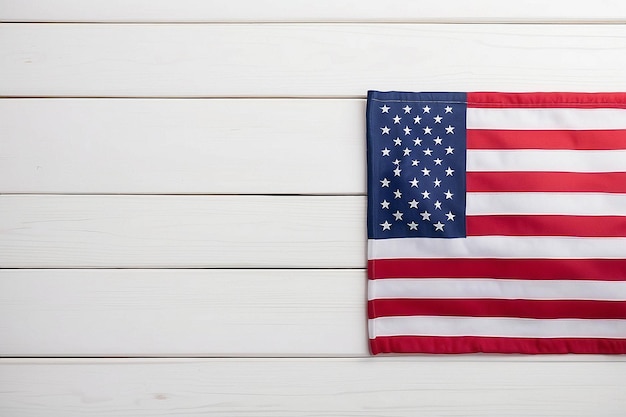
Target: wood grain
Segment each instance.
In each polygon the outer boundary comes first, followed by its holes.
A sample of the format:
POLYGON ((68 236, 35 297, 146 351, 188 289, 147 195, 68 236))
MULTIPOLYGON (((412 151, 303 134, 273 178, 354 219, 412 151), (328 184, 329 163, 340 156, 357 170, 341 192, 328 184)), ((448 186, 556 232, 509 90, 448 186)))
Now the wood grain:
POLYGON ((368 356, 366 326, 366 275, 364 270, 191 270, 187 269, 121 270, 44 270, 0 270, 0 356, 231 356, 368 356))
POLYGON ((626 361, 590 363, 537 362, 530 357, 518 362, 496 360, 459 362, 431 356, 419 358, 341 359, 275 359, 115 360, 0 360, 0 414, 13 417, 72 417, 199 416, 331 416, 335 417, 364 416, 412 417, 419 416, 622 416, 626 405, 623 389, 626 383, 626 361))
POLYGON ((586 2, 525 0, 517 3, 494 0, 405 1, 343 0, 304 2, 280 0, 89 0, 4 0, 0 2, 0 22, 0 29, 0 195, 0 269, 0 292, 0 372, 0 417, 281 416, 623 416, 626 409, 626 358, 619 356, 566 355, 550 356, 487 355, 367 357, 365 328, 365 203, 364 98, 366 90, 626 91, 626 3, 609 0, 586 2), (209 356, 203 359, 145 358, 160 356, 209 356), (10 359, 9 355, 47 358, 10 359))
POLYGON ((88 196, 0 195, 0 268, 85 267, 214 268, 364 268, 366 260, 365 198, 350 196, 88 196))
POLYGON ((285 21, 312 22, 318 21, 333 22, 354 21, 391 22, 395 21, 410 22, 538 22, 624 22, 626 18, 626 8, 622 2, 603 0, 592 2, 551 1, 529 0, 514 2, 504 2, 496 0, 449 0, 445 2, 434 2, 427 0, 417 0, 402 2, 383 2, 372 0, 319 0, 315 2, 295 2, 284 0, 231 0, 227 2, 212 0, 128 0, 121 2, 106 0, 91 0, 88 8, 79 0, 48 0, 45 7, 35 0, 4 0, 0 5, 0 21, 57 21, 122 22, 131 21, 154 22, 268 22, 285 21))
POLYGON ((222 99, 0 99, 0 193, 41 193, 264 194, 365 194, 365 100, 222 99))
POLYGON ((468 91, 483 90, 516 91, 626 91, 626 75, 623 70, 626 42, 626 25, 448 25, 426 24, 233 24, 187 25, 149 24, 7 24, 0 27, 0 96, 233 97, 363 97, 368 89, 468 91))

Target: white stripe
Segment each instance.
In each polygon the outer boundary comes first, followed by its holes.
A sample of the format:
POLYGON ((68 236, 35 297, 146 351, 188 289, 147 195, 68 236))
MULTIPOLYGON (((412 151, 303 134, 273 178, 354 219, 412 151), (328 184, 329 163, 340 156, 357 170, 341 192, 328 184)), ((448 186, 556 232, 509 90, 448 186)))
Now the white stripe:
POLYGON ((609 338, 626 338, 626 320, 616 319, 541 319, 461 317, 421 316, 408 316, 404 317, 383 317, 369 320, 370 338, 378 336, 398 336, 403 335, 426 336, 461 336, 526 337, 546 338, 551 337, 565 337, 584 338, 588 337, 609 338))
POLYGON ((419 298, 437 298, 460 299, 471 298, 547 300, 590 300, 613 301, 626 301, 626 282, 622 281, 555 280, 519 280, 497 279, 467 278, 456 279, 452 278, 403 278, 399 279, 388 279, 368 280, 368 299, 419 298))
POLYGON ((572 258, 591 258, 620 259, 626 257, 626 238, 591 238, 557 237, 495 236, 474 236, 465 238, 408 238, 368 239, 368 259, 419 258, 509 258, 513 259, 540 258, 567 259, 572 258))
POLYGON ((626 172, 626 150, 500 150, 467 150, 467 171, 487 172, 498 171, 536 171, 571 172, 626 172))
POLYGON ((582 215, 609 216, 626 216, 626 194, 598 193, 537 193, 533 192, 517 193, 468 193, 466 201, 466 215, 514 214, 525 215, 531 214, 582 215))
POLYGON ((626 129, 626 109, 585 109, 551 108, 540 109, 534 108, 467 108, 467 118, 466 125, 468 129, 499 129, 522 130, 565 130, 610 129, 626 129))

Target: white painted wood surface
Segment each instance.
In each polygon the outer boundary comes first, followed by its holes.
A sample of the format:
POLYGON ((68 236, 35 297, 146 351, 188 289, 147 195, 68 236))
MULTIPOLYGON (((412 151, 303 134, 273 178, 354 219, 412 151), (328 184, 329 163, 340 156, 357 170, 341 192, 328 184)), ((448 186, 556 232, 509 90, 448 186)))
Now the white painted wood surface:
POLYGON ((468 91, 485 90, 515 91, 542 90, 573 91, 626 91, 626 80, 621 64, 626 46, 626 25, 493 25, 387 24, 174 24, 129 24, 113 25, 91 24, 5 24, 0 27, 0 96, 235 97, 364 97, 367 89, 468 91))
POLYGON ((544 1, 451 0, 447 2, 348 0, 308 2, 233 0, 36 1, 0 0, 0 22, 0 32, 0 236, 0 305, 0 401, 0 416, 19 417, 236 415, 241 416, 589 416, 623 416, 626 409, 624 356, 515 356, 477 355, 368 358, 365 331, 365 204, 364 99, 367 89, 391 90, 626 91, 626 2, 603 0, 594 2, 544 1), (175 359, 171 356, 213 357, 209 359, 175 359))
POLYGON ((0 99, 0 193, 123 193, 146 194, 365 194, 365 100, 223 99, 0 99))
POLYGON ((622 417, 625 409, 626 362, 619 360, 608 362, 535 362, 530 358, 517 362, 495 359, 485 361, 468 358, 461 361, 426 356, 421 358, 333 359, 253 359, 77 360, 0 360, 0 413, 7 416, 44 417, 54 416, 75 417, 107 416, 116 417, 159 416, 265 416, 269 417, 318 416, 429 416, 587 416, 622 417))
POLYGON ((626 6, 622 1, 606 0, 586 2, 527 0, 508 2, 497 0, 449 0, 445 2, 435 2, 428 0, 400 0, 388 1, 366 0, 319 0, 314 2, 281 0, 231 0, 227 1, 209 0, 130 0, 123 1, 90 0, 88 4, 80 0, 47 0, 44 5, 36 0, 3 0, 0 4, 0 21, 111 22, 217 22, 228 21, 243 22, 348 22, 448 22, 452 21, 467 22, 588 22, 597 23, 626 21, 626 6))
POLYGON ((7 269, 0 272, 0 356, 227 356, 357 356, 366 357, 368 353, 366 329, 366 274, 364 270, 284 270, 266 269, 262 270, 118 269, 91 270, 77 269, 7 269))
POLYGON ((80 196, 2 195, 0 202, 0 266, 6 268, 94 267, 133 268, 139 267, 182 268, 364 268, 366 263, 365 197, 354 196, 80 196))

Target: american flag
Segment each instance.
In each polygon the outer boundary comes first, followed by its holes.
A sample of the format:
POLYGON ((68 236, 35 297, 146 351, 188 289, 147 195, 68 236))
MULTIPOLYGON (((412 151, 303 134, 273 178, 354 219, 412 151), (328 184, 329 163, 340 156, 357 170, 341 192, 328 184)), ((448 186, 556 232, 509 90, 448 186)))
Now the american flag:
POLYGON ((371 353, 626 353, 626 93, 422 93, 369 91, 367 106, 368 176, 368 306, 371 353))

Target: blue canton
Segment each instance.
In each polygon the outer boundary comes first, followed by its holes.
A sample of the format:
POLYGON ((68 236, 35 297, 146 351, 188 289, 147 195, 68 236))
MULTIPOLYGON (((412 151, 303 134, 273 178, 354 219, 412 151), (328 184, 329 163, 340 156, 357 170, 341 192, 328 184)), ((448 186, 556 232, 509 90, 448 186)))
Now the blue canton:
POLYGON ((465 182, 466 154, 466 93, 414 93, 369 91, 367 106, 368 174, 368 238, 436 237, 445 238, 466 237, 465 214, 466 187, 465 182))

